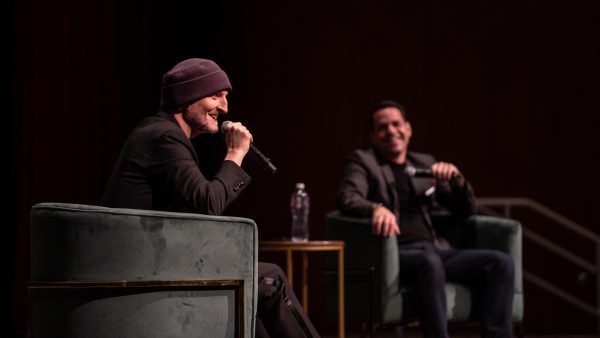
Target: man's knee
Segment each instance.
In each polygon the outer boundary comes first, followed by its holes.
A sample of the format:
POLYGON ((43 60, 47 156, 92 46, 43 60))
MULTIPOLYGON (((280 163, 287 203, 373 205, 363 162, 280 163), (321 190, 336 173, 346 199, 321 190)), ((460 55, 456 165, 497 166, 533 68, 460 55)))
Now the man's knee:
POLYGON ((258 295, 259 299, 263 299, 275 297, 281 293, 284 287, 285 281, 285 275, 279 266, 274 264, 266 263, 261 262, 259 266, 258 291, 258 295))
POLYGON ((422 277, 443 282, 445 281, 445 271, 443 263, 439 255, 434 252, 425 252, 421 259, 419 266, 418 272, 422 277))
POLYGON ((495 251, 491 254, 494 264, 494 271, 497 276, 501 276, 510 279, 510 280, 514 279, 514 262, 511 256, 503 252, 499 251, 495 251))

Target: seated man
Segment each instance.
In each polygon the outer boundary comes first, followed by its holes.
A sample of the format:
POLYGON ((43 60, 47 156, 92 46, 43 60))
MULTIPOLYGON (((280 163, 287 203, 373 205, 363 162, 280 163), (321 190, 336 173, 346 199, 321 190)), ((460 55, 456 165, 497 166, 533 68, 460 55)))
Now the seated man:
MULTIPOLYGON (((241 167, 242 161, 248 152, 252 139, 250 132, 241 123, 232 123, 227 129, 225 137, 227 152, 221 167, 213 178, 206 178, 198 166, 198 156, 190 140, 203 133, 215 133, 219 130, 217 118, 228 111, 227 96, 232 87, 227 76, 214 61, 202 59, 188 59, 178 64, 163 76, 161 92, 161 108, 158 113, 139 122, 127 139, 107 185, 101 204, 111 207, 187 212, 218 215, 248 186, 250 178, 241 167)), ((303 310, 280 268, 274 264, 258 263, 258 306, 256 328, 256 337, 320 337, 303 310)))
POLYGON ((402 283, 414 286, 418 298, 420 319, 423 337, 440 338, 448 337, 445 286, 446 281, 464 285, 479 294, 482 326, 482 337, 512 337, 512 300, 514 289, 514 267, 510 256, 498 251, 473 249, 465 250, 454 249, 444 240, 436 235, 431 223, 431 212, 435 201, 446 208, 455 216, 465 217, 474 213, 476 208, 474 194, 470 185, 455 165, 445 162, 438 162, 431 155, 407 151, 413 130, 400 103, 387 100, 378 103, 370 113, 369 124, 372 149, 353 151, 348 159, 338 193, 338 208, 348 215, 371 218, 373 235, 382 236, 397 235, 402 283))

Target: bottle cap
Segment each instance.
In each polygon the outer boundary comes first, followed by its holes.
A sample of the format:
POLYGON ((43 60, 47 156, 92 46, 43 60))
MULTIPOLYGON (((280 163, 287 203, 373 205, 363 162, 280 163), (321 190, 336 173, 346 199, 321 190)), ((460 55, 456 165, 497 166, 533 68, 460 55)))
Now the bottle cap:
POLYGON ((299 183, 296 183, 295 188, 300 190, 304 190, 305 188, 305 184, 301 182, 297 182, 299 183))

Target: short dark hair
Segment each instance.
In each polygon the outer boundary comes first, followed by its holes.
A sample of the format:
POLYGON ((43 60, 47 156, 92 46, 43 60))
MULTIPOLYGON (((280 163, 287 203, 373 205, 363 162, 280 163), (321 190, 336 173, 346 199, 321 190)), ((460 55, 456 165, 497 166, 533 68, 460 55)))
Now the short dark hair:
POLYGON ((374 123, 373 118, 375 113, 380 110, 385 108, 394 107, 398 109, 405 120, 407 119, 405 108, 399 103, 393 100, 383 100, 376 103, 370 110, 368 124, 370 129, 373 130, 374 128, 374 123))

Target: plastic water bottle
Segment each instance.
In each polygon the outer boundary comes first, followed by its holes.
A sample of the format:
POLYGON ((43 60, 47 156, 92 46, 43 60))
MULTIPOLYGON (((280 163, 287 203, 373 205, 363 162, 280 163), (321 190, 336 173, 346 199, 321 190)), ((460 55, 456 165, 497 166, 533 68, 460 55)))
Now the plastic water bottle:
POLYGON ((290 207, 292 218, 292 227, 291 231, 292 235, 292 241, 308 241, 309 235, 309 227, 308 220, 310 201, 308 193, 306 192, 304 183, 296 183, 295 190, 291 195, 290 203, 290 207))

